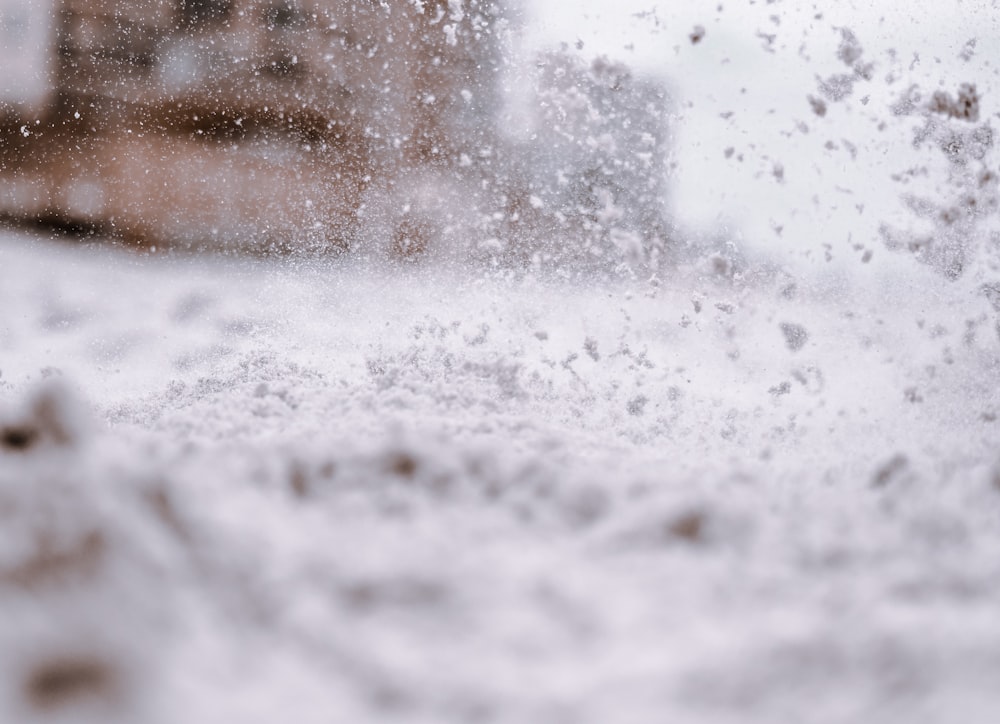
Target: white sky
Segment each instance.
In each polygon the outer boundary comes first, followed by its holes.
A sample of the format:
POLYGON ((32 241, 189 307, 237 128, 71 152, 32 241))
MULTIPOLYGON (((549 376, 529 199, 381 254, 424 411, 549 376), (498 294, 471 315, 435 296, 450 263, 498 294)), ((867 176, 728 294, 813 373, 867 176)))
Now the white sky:
POLYGON ((997 3, 990 0, 934 2, 928 0, 806 3, 777 0, 659 2, 644 0, 534 0, 528 30, 529 45, 582 41, 584 55, 607 54, 666 77, 675 93, 674 142, 676 167, 672 201, 676 213, 686 224, 705 230, 722 225, 748 246, 807 261, 825 255, 825 243, 843 258, 851 255, 847 239, 876 248, 874 236, 880 220, 904 219, 898 205, 899 189, 888 176, 917 163, 909 141, 915 119, 892 119, 886 107, 911 83, 954 91, 961 82, 975 82, 984 97, 984 116, 997 112, 1000 39, 997 3), (825 119, 813 114, 806 96, 817 94, 817 78, 848 71, 836 57, 840 26, 852 29, 865 51, 864 60, 876 62, 875 80, 857 86, 848 102, 831 106, 825 119), (968 39, 977 41, 972 61, 958 59, 968 39), (704 39, 694 46, 688 36, 696 24, 706 28, 704 39), (776 162, 784 167, 784 184, 771 173, 776 162), (769 52, 764 34, 775 36, 769 52), (895 69, 898 79, 890 83, 886 76, 895 69), (731 160, 723 156, 728 147, 735 149, 731 160), (853 158, 844 139, 857 148, 853 158), (888 128, 877 130, 882 120, 889 120, 888 128))

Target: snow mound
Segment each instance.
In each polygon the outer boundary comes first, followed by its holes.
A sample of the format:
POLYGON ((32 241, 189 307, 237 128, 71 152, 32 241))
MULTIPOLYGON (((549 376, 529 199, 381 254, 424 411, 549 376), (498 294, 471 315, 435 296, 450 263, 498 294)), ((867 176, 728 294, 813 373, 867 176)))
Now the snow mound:
POLYGON ((793 288, 780 278, 708 280, 679 272, 670 282, 588 286, 367 271, 339 262, 302 269, 264 262, 142 257, 107 249, 84 251, 9 236, 0 254, 0 304, 10 312, 0 332, 5 358, 0 399, 0 721, 300 721, 515 722, 946 721, 960 710, 965 721, 988 721, 996 703, 1000 490, 995 448, 997 393, 989 381, 996 364, 987 299, 941 280, 932 304, 926 292, 934 274, 888 290, 793 288), (953 324, 973 309, 972 324, 953 324))

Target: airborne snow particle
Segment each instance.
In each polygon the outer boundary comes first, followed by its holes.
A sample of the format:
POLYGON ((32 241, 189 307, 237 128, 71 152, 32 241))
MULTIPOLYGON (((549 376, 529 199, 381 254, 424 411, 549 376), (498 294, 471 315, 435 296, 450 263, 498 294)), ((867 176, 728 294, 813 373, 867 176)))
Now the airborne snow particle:
POLYGON ((643 414, 645 407, 649 400, 645 395, 639 395, 629 400, 626 406, 627 412, 631 415, 636 416, 640 416, 643 414))
POLYGON ((909 461, 906 455, 898 453, 882 464, 874 473, 871 482, 872 487, 883 487, 899 477, 909 466, 909 461))
POLYGON ((820 93, 828 100, 834 102, 842 100, 852 94, 855 81, 856 80, 854 76, 843 74, 836 74, 824 79, 816 77, 820 93))
POLYGON ((705 28, 701 25, 696 25, 693 29, 689 36, 689 38, 692 44, 698 44, 704 37, 706 33, 705 28))
POLYGON ((812 109, 815 114, 820 117, 824 117, 827 112, 827 105, 823 100, 810 95, 808 99, 812 109))
POLYGON ((841 42, 838 48, 837 57, 846 65, 853 68, 860 60, 863 54, 863 49, 853 32, 847 28, 841 28, 841 42))
POLYGON ((966 42, 961 52, 958 57, 965 62, 969 62, 975 54, 977 41, 974 37, 966 42))
POLYGON ((781 323, 780 328, 785 338, 787 347, 792 351, 798 351, 804 346, 808 339, 808 334, 805 328, 799 324, 789 323, 781 323))
POLYGON ((1000 283, 993 282, 995 283, 983 284, 980 288, 982 293, 987 299, 994 310, 1000 312, 1000 283))
POLYGON ((775 397, 789 394, 791 391, 791 384, 787 381, 784 381, 779 384, 768 389, 768 393, 775 397))

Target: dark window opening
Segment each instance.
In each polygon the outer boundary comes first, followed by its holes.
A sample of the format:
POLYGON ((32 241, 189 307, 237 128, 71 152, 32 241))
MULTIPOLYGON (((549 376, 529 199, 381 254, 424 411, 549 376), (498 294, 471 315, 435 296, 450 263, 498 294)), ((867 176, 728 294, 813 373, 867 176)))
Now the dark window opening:
POLYGON ((260 70, 278 78, 292 78, 300 76, 304 74, 304 67, 296 57, 288 55, 282 55, 274 58, 262 67, 260 70))
POLYGON ((186 27, 197 27, 227 20, 232 10, 232 0, 180 0, 179 8, 181 24, 186 27))
POLYGON ((263 19, 265 26, 269 29, 281 29, 291 27, 297 23, 299 19, 299 14, 290 2, 282 2, 270 5, 264 11, 263 19))

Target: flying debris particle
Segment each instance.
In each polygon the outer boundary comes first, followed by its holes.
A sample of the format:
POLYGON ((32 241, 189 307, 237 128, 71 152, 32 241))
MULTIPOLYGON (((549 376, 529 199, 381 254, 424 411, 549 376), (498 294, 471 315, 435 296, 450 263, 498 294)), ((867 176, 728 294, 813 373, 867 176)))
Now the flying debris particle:
POLYGON ((643 414, 645 407, 649 400, 645 395, 638 395, 627 402, 626 408, 629 415, 636 416, 640 416, 643 414))
POLYGON ((49 380, 36 390, 22 419, 12 420, 0 424, 0 454, 6 451, 15 452, 25 452, 42 443, 67 448, 75 446, 85 434, 88 425, 82 408, 70 390, 58 380, 49 380))
POLYGON ((87 699, 109 700, 115 698, 117 689, 116 672, 108 663, 97 658, 81 657, 67 657, 46 662, 37 668, 31 671, 24 685, 26 698, 35 709, 49 711, 71 704, 78 704, 87 699))
POLYGON ((841 42, 838 48, 837 56, 846 66, 853 67, 861 58, 863 53, 863 49, 853 32, 847 28, 840 28, 841 36, 841 42))
POLYGON ((965 83, 960 86, 957 95, 954 99, 946 91, 936 91, 932 96, 929 103, 929 110, 955 119, 975 122, 979 120, 980 105, 977 90, 974 84, 965 83))
POLYGON ((873 256, 873 251, 867 248, 864 252, 861 258, 862 263, 866 264, 870 262, 873 256))
POLYGON ((914 112, 920 100, 920 93, 917 85, 912 85, 903 92, 897 100, 890 105, 890 109, 893 115, 898 116, 909 115, 914 112))
POLYGON ((909 466, 908 458, 903 453, 898 453, 878 467, 874 473, 871 482, 872 487, 880 488, 885 486, 897 479, 906 471, 909 466))
POLYGON ((808 98, 811 108, 816 115, 823 118, 827 112, 827 104, 822 99, 809 95, 808 98))
POLYGON ((977 42, 977 38, 972 38, 967 41, 964 46, 958 57, 965 62, 969 62, 975 54, 977 42))
POLYGON ((698 44, 705 36, 706 32, 705 28, 701 25, 696 25, 693 29, 689 36, 690 42, 694 45, 698 44))
POLYGON ((778 385, 768 389, 768 393, 777 398, 778 397, 789 394, 791 390, 791 385, 788 381, 784 381, 778 385))
POLYGON ((642 20, 651 20, 655 29, 659 29, 662 24, 657 14, 655 6, 654 8, 644 11, 632 13, 632 17, 642 20))
POLYGON ((669 522, 666 528, 666 532, 670 538, 678 539, 692 543, 700 542, 704 539, 707 520, 705 513, 699 510, 692 510, 679 515, 669 522))
POLYGON ((0 450, 23 451, 31 447, 38 436, 37 430, 29 427, 12 427, 4 427, 0 432, 0 450))
POLYGON ((839 101, 851 95, 854 85, 855 77, 851 75, 841 74, 833 75, 826 79, 817 78, 818 85, 820 93, 828 100, 834 102, 839 101))
POLYGON ((779 162, 775 162, 772 170, 772 174, 778 183, 783 183, 785 173, 783 165, 779 162))
POLYGON ((758 31, 756 35, 759 38, 764 41, 762 48, 769 53, 774 53, 775 51, 774 45, 776 38, 776 34, 769 34, 758 31))
POLYGON ((804 327, 798 324, 785 322, 780 324, 780 328, 784 336, 786 345, 790 351, 797 351, 802 349, 808 340, 808 333, 804 327))
POLYGON ((724 156, 726 159, 730 159, 733 155, 735 151, 734 147, 727 147, 724 151, 724 156))
POLYGON ((720 253, 717 252, 710 255, 707 260, 709 269, 712 274, 721 277, 731 278, 734 273, 734 267, 732 259, 720 253))
POLYGON ((995 282, 982 285, 981 291, 995 311, 1000 312, 1000 283, 995 282))

